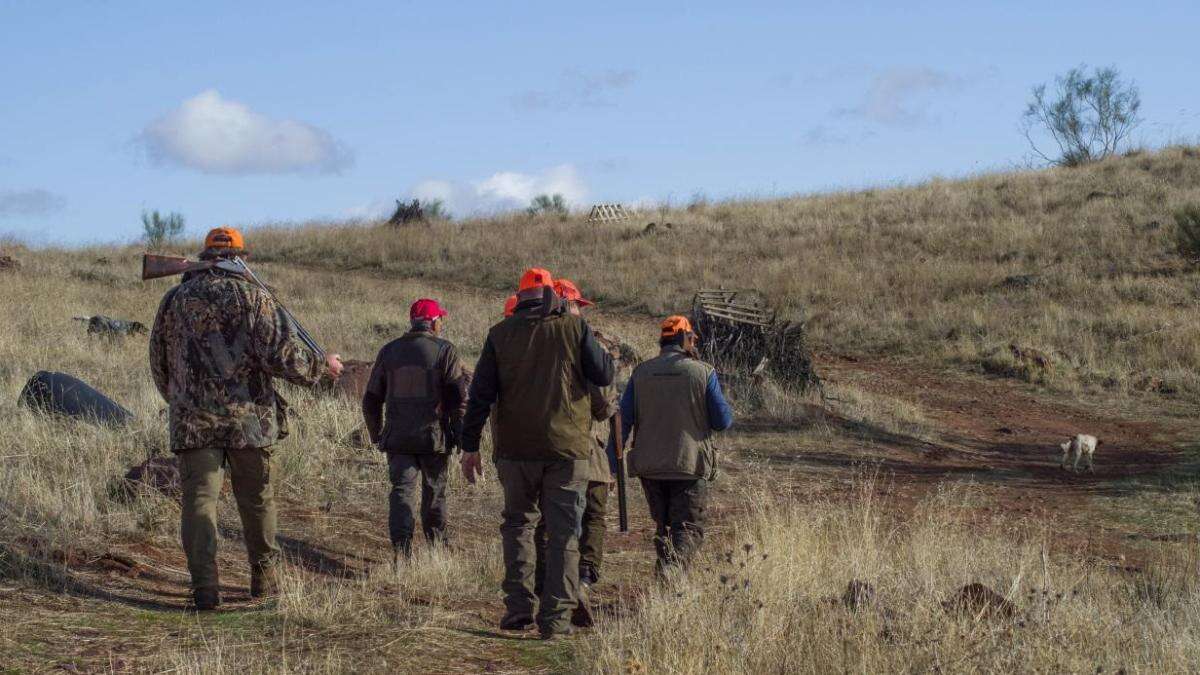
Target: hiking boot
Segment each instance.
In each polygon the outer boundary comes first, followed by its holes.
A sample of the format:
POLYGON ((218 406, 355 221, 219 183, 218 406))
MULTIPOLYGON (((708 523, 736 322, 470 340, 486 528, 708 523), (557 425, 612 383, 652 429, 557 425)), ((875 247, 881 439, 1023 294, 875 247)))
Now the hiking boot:
POLYGON ((580 601, 573 611, 571 617, 571 625, 580 628, 590 628, 594 626, 594 620, 591 612, 586 602, 580 601))
POLYGON ((518 631, 525 631, 533 627, 534 622, 531 616, 527 615, 507 615, 500 621, 500 626, 501 630, 518 631))
POLYGON ((278 575, 277 570, 273 567, 269 567, 259 570, 252 570, 250 588, 250 597, 255 598, 273 597, 278 594, 278 575))
POLYGON ((193 590, 194 607, 195 611, 211 611, 216 609, 220 604, 220 600, 219 591, 214 588, 201 588, 193 590))
POLYGON ((591 628, 594 624, 593 618, 589 607, 592 584, 588 581, 581 581, 579 588, 578 598, 576 606, 572 612, 571 619, 571 625, 576 627, 585 628, 591 628))
POLYGON ((552 641, 569 637, 574 634, 574 628, 569 625, 564 628, 556 629, 546 627, 539 629, 539 639, 547 641, 552 641))

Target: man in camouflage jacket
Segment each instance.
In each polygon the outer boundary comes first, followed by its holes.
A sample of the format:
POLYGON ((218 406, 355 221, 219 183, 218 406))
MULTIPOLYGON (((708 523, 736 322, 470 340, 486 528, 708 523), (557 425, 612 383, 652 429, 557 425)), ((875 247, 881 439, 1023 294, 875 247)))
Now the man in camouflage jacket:
MULTIPOLYGON (((166 294, 159 308, 150 337, 150 364, 155 385, 169 405, 169 429, 172 450, 178 454, 182 485, 181 533, 197 609, 213 609, 219 604, 217 550, 217 504, 222 482, 222 466, 227 465, 241 518, 251 571, 251 596, 260 597, 274 591, 274 565, 280 556, 276 536, 276 513, 270 481, 270 446, 286 435, 286 402, 273 390, 272 379, 278 377, 301 386, 313 385, 327 369, 334 378, 341 372, 340 358, 333 353, 322 360, 300 340, 295 327, 268 293, 238 274, 214 270, 190 273, 166 294)), ((208 234, 202 260, 245 254, 242 235, 231 228, 217 228, 208 234)))

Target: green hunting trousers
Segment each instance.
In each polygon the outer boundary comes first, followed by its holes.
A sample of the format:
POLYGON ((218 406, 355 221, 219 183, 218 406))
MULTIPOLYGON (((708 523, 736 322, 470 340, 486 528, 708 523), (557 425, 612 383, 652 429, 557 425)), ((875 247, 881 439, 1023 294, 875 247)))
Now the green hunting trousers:
MULTIPOLYGON (((586 488, 584 513, 582 517, 579 541, 579 578, 581 583, 595 584, 599 581, 603 558, 606 527, 606 507, 609 490, 607 483, 589 481, 586 488)), ((546 547, 545 524, 544 519, 539 521, 536 532, 538 551, 536 570, 536 589, 540 594, 544 581, 545 551, 546 547)))
POLYGON ((588 465, 586 460, 521 461, 498 459, 495 464, 504 495, 503 523, 501 528, 505 573, 502 589, 505 595, 506 620, 533 619, 536 557, 535 529, 539 519, 545 519, 546 534, 545 581, 539 599, 536 621, 541 631, 558 633, 570 630, 570 616, 578 601, 579 550, 578 539, 587 483, 588 465))
POLYGON ((228 465, 234 495, 242 522, 243 533, 252 574, 259 574, 277 562, 280 554, 276 540, 277 518, 270 479, 270 448, 252 449, 230 449, 212 448, 185 450, 178 454, 182 487, 181 539, 194 589, 218 589, 219 579, 216 556, 218 539, 217 512, 219 497, 223 481, 222 466, 228 465))
POLYGON ((654 540, 657 557, 656 571, 660 574, 672 567, 686 567, 691 561, 703 541, 706 508, 708 499, 709 483, 705 479, 683 480, 662 480, 642 478, 641 481, 651 516, 657 526, 654 540))

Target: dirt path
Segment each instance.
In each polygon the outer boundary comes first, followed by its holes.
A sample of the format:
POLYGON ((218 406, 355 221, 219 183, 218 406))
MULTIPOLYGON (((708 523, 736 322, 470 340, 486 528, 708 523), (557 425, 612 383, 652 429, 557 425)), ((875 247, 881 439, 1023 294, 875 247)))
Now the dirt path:
POLYGON ((1188 419, 1140 410, 1140 403, 1128 402, 1124 405, 1096 401, 1089 404, 1054 396, 1013 380, 960 373, 930 370, 917 365, 842 356, 823 360, 826 379, 850 384, 867 391, 907 401, 919 407, 934 431, 933 439, 921 441, 882 433, 880 441, 906 459, 918 458, 922 473, 952 473, 965 469, 991 475, 1010 484, 1062 488, 1098 489, 1121 479, 1160 473, 1186 459, 1179 445, 1191 440, 1188 419), (1072 474, 1060 469, 1061 452, 1057 445, 1076 433, 1088 433, 1100 438, 1094 473, 1072 474))
MULTIPOLYGON (((968 479, 993 491, 980 517, 1003 515, 1050 520, 1068 504, 1075 508, 1094 496, 1131 493, 1130 481, 1152 480, 1179 467, 1189 458, 1181 446, 1192 428, 1184 416, 1152 416, 1139 409, 1065 400, 1012 381, 922 368, 913 364, 843 356, 822 358, 822 372, 827 381, 913 404, 922 411, 931 433, 905 434, 824 412, 817 417, 834 430, 839 443, 806 443, 795 426, 745 421, 731 438, 735 448, 768 448, 768 458, 779 470, 779 495, 788 494, 788 480, 815 483, 846 481, 866 460, 885 470, 904 501, 915 502, 944 480, 968 479), (1101 438, 1095 474, 1067 474, 1058 468, 1057 442, 1081 431, 1101 438)), ((0 587, 0 622, 27 621, 40 636, 21 644, 27 664, 120 672, 163 649, 201 642, 209 628, 184 611, 189 597, 186 567, 179 549, 127 542, 106 551, 58 551, 47 556, 67 566, 56 573, 70 590, 65 595, 9 584, 0 587), (90 639, 78 639, 83 624, 90 639), (40 649, 53 656, 40 660, 40 649)), ((344 637, 348 644, 381 649, 379 660, 393 668, 413 665, 403 652, 418 649, 437 661, 424 662, 434 669, 499 672, 553 670, 564 652, 540 652, 529 641, 497 632, 494 625, 502 610, 498 595, 491 601, 454 607, 458 619, 434 633, 430 643, 414 644, 403 633, 344 637)), ((291 562, 313 574, 349 582, 386 561, 385 510, 326 513, 308 506, 285 504, 281 514, 282 542, 291 562), (336 538, 329 539, 329 518, 336 517, 336 538)), ((638 490, 631 493, 632 533, 610 533, 605 576, 597 601, 603 614, 623 611, 636 602, 652 566, 651 525, 638 490)), ((248 599, 241 548, 227 540, 221 550, 226 602, 220 621, 235 622, 239 634, 255 635, 258 624, 267 624, 270 605, 248 599)), ((1117 565, 1130 547, 1129 529, 1116 526, 1092 531, 1071 525, 1061 541, 1117 565)), ((745 508, 737 490, 739 475, 750 477, 745 457, 734 452, 727 463, 732 479, 716 491, 713 537, 719 541, 732 514, 745 508)), ((496 514, 485 514, 459 530, 459 541, 479 542, 496 537, 496 514)))

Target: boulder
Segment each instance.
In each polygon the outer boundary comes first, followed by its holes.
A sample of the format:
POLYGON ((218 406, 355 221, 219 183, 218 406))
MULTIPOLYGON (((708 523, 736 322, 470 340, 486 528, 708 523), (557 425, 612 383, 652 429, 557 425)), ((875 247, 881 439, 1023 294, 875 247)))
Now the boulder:
POLYGON ((137 488, 145 488, 157 491, 169 497, 178 497, 181 493, 181 481, 177 458, 173 455, 167 456, 160 455, 151 457, 145 461, 130 468, 124 477, 127 487, 136 492, 137 488))
POLYGON ((985 616, 991 618, 1010 618, 1017 614, 1017 609, 1014 604, 993 590, 980 583, 972 583, 962 587, 946 601, 942 603, 943 607, 947 612, 975 616, 985 616))
POLYGON ((26 384, 19 396, 18 404, 43 413, 61 415, 100 424, 123 425, 132 422, 135 417, 132 413, 86 383, 68 374, 48 371, 38 371, 26 384))

